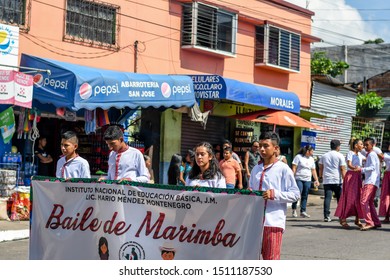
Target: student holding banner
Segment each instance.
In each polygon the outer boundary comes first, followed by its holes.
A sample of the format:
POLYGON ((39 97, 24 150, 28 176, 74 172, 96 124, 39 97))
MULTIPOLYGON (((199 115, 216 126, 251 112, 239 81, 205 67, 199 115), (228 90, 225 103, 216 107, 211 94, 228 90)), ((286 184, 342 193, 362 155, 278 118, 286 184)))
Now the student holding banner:
POLYGON ((124 180, 141 182, 148 183, 150 176, 143 157, 142 153, 137 149, 128 146, 124 140, 123 133, 122 129, 117 125, 110 125, 104 133, 104 139, 110 150, 111 150, 108 161, 108 173, 107 180, 124 180))
POLYGON ((261 253, 264 260, 280 260, 282 240, 282 235, 285 229, 287 207, 287 203, 291 203, 300 199, 300 191, 295 180, 293 172, 288 165, 278 160, 276 155, 279 148, 280 139, 277 133, 271 132, 266 132, 261 134, 259 139, 260 153, 262 160, 259 164, 254 167, 251 173, 249 184, 250 190, 256 190, 263 191, 263 197, 265 201, 265 209, 264 224, 262 244, 262 249, 261 253))
POLYGON ((56 177, 59 178, 69 179, 70 178, 90 178, 90 169, 88 161, 78 155, 76 151, 78 147, 78 138, 75 132, 71 131, 68 131, 62 134, 61 145, 61 149, 63 156, 58 160, 56 168, 56 177))
POLYGON ((193 166, 186 180, 186 186, 203 187, 222 188, 226 188, 226 181, 219 168, 219 164, 214 154, 212 145, 207 142, 200 142, 195 148, 195 161, 193 166))

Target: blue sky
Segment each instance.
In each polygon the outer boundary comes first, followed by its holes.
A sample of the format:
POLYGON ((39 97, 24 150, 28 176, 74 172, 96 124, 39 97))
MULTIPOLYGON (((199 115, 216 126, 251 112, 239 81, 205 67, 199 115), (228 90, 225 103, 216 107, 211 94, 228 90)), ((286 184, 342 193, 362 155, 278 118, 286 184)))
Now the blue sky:
POLYGON ((322 38, 327 44, 320 44, 324 46, 345 45, 361 45, 365 40, 381 38, 387 43, 390 43, 390 1, 378 0, 288 0, 286 1, 307 8, 316 14, 313 19, 312 31, 312 35, 322 38))

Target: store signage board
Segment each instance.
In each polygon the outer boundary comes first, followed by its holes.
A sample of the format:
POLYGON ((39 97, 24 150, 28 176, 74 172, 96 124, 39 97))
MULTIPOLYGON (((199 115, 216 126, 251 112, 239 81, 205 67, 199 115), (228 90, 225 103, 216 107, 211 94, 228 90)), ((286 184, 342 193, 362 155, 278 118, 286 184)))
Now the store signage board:
POLYGON ((210 100, 219 100, 223 99, 246 104, 259 106, 272 109, 282 110, 294 113, 300 113, 300 101, 298 96, 294 93, 268 87, 261 85, 253 84, 227 78, 217 75, 190 75, 194 84, 195 95, 197 99, 210 100))
POLYGON ((19 44, 19 27, 15 26, 7 25, 0 23, 0 69, 7 70, 11 70, 18 66, 19 44))
POLYGON ((27 108, 32 108, 33 84, 33 76, 29 75, 19 72, 12 70, 0 70, 0 104, 6 104, 15 105, 27 108))
POLYGON ((192 80, 189 76, 173 75, 145 74, 114 71, 95 68, 22 54, 21 61, 21 66, 50 70, 47 72, 37 73, 34 77, 34 98, 40 102, 52 104, 57 107, 65 107, 75 111, 82 109, 92 110, 97 108, 108 109, 112 107, 121 108, 130 107, 131 109, 140 107, 144 108, 151 107, 157 108, 162 107, 182 107, 180 106, 192 107, 195 102, 192 80))
POLYGON ((159 185, 137 186, 118 184, 87 182, 67 182, 38 180, 32 179, 34 201, 30 239, 30 259, 65 260, 73 259, 88 260, 108 259, 113 260, 163 260, 163 249, 174 251, 174 259, 178 260, 231 259, 229 260, 259 259, 261 248, 264 208, 264 200, 262 196, 241 192, 226 193, 225 189, 214 189, 204 188, 203 192, 190 188, 159 185), (106 244, 103 252, 99 255, 100 244, 106 244), (246 211, 249 209, 256 209, 256 211, 246 211))

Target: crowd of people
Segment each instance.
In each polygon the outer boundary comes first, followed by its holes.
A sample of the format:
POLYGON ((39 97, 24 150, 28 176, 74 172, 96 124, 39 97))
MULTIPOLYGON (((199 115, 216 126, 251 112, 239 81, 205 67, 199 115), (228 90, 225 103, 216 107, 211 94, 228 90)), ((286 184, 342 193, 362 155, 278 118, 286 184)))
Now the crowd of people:
MULTIPOLYGON (((314 148, 310 145, 303 146, 293 160, 290 168, 284 156, 280 154, 279 137, 275 132, 265 132, 260 135, 259 140, 254 141, 244 157, 244 167, 237 153, 233 153, 231 141, 226 140, 220 145, 212 145, 207 142, 201 142, 183 156, 179 154, 172 155, 168 173, 168 184, 201 187, 240 189, 244 188, 243 179, 246 183, 245 187, 251 191, 261 191, 265 201, 262 258, 267 260, 280 259, 282 237, 286 222, 287 204, 292 203, 292 217, 298 217, 297 211, 298 201, 300 201, 300 218, 310 218, 307 209, 309 190, 313 186, 316 190, 322 181, 325 195, 323 210, 325 222, 331 222, 330 207, 332 197, 336 196, 337 206, 334 216, 339 218, 340 225, 344 228, 350 228, 346 218, 354 216, 356 225, 363 231, 381 227, 381 223, 390 223, 390 143, 388 147, 388 153, 384 153, 376 146, 373 138, 359 139, 351 139, 350 150, 345 157, 340 153, 341 142, 335 139, 330 142, 330 151, 320 157, 318 174, 313 156, 314 148), (378 192, 380 195, 379 214, 374 202, 378 192), (387 166, 381 183, 381 165, 387 166), (381 222, 378 216, 385 217, 381 222), (360 222, 364 218, 365 224, 360 222)), ((108 127, 104 133, 104 139, 110 150, 107 175, 98 179, 138 181, 139 182, 155 183, 151 173, 151 159, 136 149, 128 146, 124 139, 120 126, 113 125, 108 127)), ((68 131, 62 134, 61 149, 63 156, 57 161, 56 176, 60 178, 91 178, 88 162, 77 154, 78 140, 76 133, 68 131)), ((46 140, 40 140, 38 154, 42 164, 53 162, 52 158, 45 155, 46 140)))

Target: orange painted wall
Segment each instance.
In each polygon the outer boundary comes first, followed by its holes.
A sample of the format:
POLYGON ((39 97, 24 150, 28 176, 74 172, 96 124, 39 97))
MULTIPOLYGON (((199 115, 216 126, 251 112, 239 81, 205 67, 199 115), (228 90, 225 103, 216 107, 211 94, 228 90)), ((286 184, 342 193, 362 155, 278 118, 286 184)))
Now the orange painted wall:
MULTIPOLYGON (((134 71, 134 42, 139 41, 139 50, 137 72, 141 73, 176 74, 201 74, 205 73, 216 74, 246 82, 255 83, 297 93, 300 98, 302 107, 309 107, 310 95, 310 42, 302 42, 301 57, 301 73, 284 73, 254 66, 254 24, 248 21, 239 20, 237 38, 237 56, 232 58, 224 58, 202 53, 181 49, 180 45, 181 29, 181 7, 179 1, 155 0, 104 1, 120 6, 119 22, 120 26, 119 37, 119 51, 112 51, 63 41, 66 0, 42 0, 32 2, 30 28, 28 33, 21 32, 19 49, 22 53, 95 67, 132 72, 134 71)), ((261 21, 268 20, 283 26, 309 34, 311 29, 311 14, 284 8, 272 3, 277 1, 234 0, 218 1, 211 0, 206 2, 237 11, 240 15, 261 21)))

